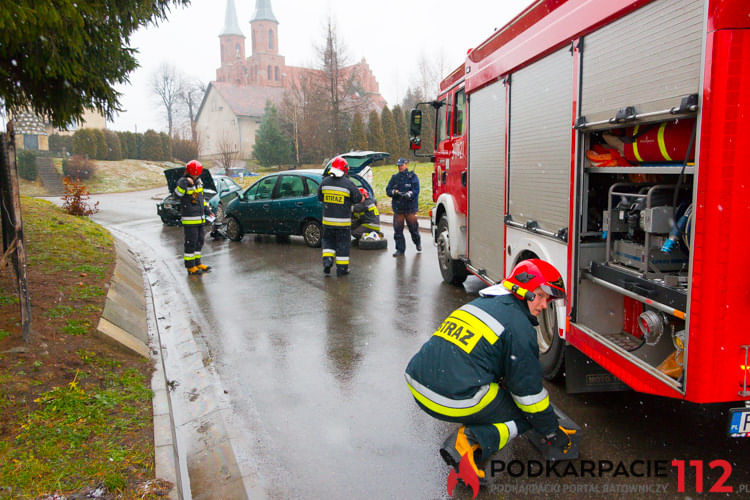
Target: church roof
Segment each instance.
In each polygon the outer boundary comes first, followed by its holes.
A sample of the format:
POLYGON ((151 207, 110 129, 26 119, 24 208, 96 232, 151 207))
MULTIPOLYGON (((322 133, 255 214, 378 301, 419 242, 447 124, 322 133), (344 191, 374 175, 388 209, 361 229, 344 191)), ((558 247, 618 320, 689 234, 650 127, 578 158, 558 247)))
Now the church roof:
POLYGON ((227 3, 225 15, 225 21, 223 29, 219 36, 232 35, 237 35, 244 36, 239 26, 235 7, 234 0, 227 0, 227 3))
POLYGON ((240 86, 225 82, 217 82, 215 81, 210 83, 210 87, 213 87, 221 96, 236 116, 242 116, 259 118, 264 116, 266 103, 269 100, 276 104, 282 101, 284 93, 284 89, 280 87, 272 87, 240 86))
POLYGON ((278 23, 278 22, 274 15, 271 7, 270 0, 256 0, 255 12, 250 22, 264 20, 272 21, 278 23))

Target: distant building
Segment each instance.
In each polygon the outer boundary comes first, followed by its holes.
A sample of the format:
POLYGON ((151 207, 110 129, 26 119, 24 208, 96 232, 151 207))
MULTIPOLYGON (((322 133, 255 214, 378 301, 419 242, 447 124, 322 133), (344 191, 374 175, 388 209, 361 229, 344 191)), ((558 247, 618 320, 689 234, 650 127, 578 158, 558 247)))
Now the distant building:
POLYGON ((67 135, 71 135, 77 130, 81 128, 93 128, 106 129, 106 120, 104 116, 96 111, 86 110, 81 120, 72 124, 64 129, 59 129, 44 121, 32 112, 18 112, 11 116, 14 125, 15 143, 16 149, 20 150, 24 149, 28 150, 45 151, 49 151, 49 136, 53 134, 67 135))
MULTIPOLYGON (((216 71, 216 80, 210 83, 196 116, 196 128, 200 137, 202 157, 215 157, 228 148, 239 153, 241 159, 251 159, 256 132, 264 114, 266 101, 280 103, 288 90, 300 87, 303 80, 320 79, 324 74, 319 70, 285 65, 285 56, 278 52, 279 24, 271 9, 270 0, 256 0, 255 11, 250 23, 252 50, 252 55, 245 57, 245 37, 238 24, 234 0, 227 0, 224 26, 219 36, 221 65, 216 71)), ((386 104, 385 99, 380 95, 378 83, 364 57, 359 63, 342 68, 345 75, 350 78, 356 90, 352 98, 359 100, 363 108, 381 110, 386 104)))

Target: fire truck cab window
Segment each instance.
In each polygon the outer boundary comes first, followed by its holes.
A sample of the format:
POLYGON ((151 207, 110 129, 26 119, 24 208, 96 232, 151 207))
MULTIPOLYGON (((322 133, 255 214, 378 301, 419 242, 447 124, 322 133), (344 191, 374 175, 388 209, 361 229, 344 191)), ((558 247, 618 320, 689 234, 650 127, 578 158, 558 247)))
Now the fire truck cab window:
POLYGON ((452 119, 453 125, 453 136, 461 136, 464 132, 464 124, 465 104, 466 100, 464 90, 461 90, 455 94, 452 119))
POLYGON ((436 121, 437 120, 436 128, 438 137, 437 138, 438 142, 444 141, 448 136, 446 117, 447 109, 445 100, 440 101, 440 107, 438 108, 436 121))

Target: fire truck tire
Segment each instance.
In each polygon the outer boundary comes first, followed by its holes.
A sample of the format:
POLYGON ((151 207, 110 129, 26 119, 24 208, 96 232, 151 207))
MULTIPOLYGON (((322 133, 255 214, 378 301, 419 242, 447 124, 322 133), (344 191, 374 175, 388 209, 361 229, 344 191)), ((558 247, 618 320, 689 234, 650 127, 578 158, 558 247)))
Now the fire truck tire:
POLYGON ((552 303, 538 318, 539 324, 537 328, 537 337, 539 348, 539 359, 545 379, 552 381, 560 379, 564 372, 564 357, 565 341, 559 336, 556 309, 556 305, 552 303))
POLYGON ((464 263, 459 260, 451 259, 448 221, 446 217, 442 217, 438 223, 437 238, 437 244, 438 260, 443 280, 447 283, 459 286, 467 279, 467 271, 464 263))

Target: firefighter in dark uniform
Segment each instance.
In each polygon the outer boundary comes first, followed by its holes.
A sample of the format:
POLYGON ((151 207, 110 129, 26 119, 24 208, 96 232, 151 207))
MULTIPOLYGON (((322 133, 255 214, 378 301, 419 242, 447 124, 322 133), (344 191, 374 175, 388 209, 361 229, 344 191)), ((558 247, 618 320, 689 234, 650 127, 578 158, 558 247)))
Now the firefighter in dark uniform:
POLYGON ((198 275, 210 271, 211 267, 201 263, 201 251, 205 238, 203 225, 206 221, 206 216, 212 212, 204 198, 203 185, 200 177, 204 167, 198 161, 193 160, 187 163, 185 175, 178 180, 174 194, 180 199, 181 207, 181 221, 184 231, 184 263, 189 275, 198 275))
POLYGON ((418 197, 420 189, 419 179, 416 173, 408 170, 408 160, 400 157, 397 161, 398 172, 392 176, 386 188, 386 194, 392 198, 394 238, 396 249, 393 255, 395 257, 404 256, 406 245, 403 232, 405 222, 418 253, 422 250, 417 216, 418 206, 418 197))
POLYGON ((502 448, 513 438, 533 428, 547 438, 546 443, 565 452, 571 447, 570 431, 561 427, 542 382, 543 374, 538 358, 536 318, 552 300, 565 298, 564 284, 560 274, 550 263, 536 259, 519 262, 505 281, 480 291, 480 297, 452 312, 408 364, 405 375, 409 388, 417 403, 426 413, 441 420, 465 424, 449 436, 440 450, 442 458, 457 470, 462 457, 466 454, 480 481, 484 479, 484 471, 477 465, 502 448))
POLYGON ((341 276, 349 273, 349 259, 351 243, 351 227, 352 205, 360 202, 362 197, 358 189, 346 175, 349 169, 347 161, 343 158, 337 156, 333 161, 328 175, 322 181, 317 193, 319 201, 323 202, 323 218, 322 253, 324 272, 328 276, 335 259, 337 276, 341 276))
POLYGON ((360 202, 353 205, 352 224, 351 235, 358 240, 366 233, 374 232, 380 235, 380 218, 376 200, 370 197, 368 191, 363 188, 358 188, 363 198, 360 202))

